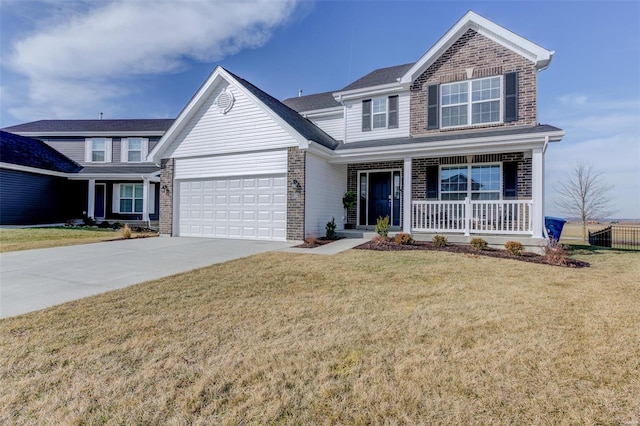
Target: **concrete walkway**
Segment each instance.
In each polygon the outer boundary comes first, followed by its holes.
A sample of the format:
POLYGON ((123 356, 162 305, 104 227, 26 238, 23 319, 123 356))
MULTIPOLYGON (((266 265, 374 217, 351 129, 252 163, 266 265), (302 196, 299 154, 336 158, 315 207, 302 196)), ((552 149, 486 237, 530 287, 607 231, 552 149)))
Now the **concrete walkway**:
POLYGON ((278 242, 211 239, 182 237, 172 238, 160 237, 117 241, 44 249, 11 252, 0 254, 0 318, 14 316, 70 301, 143 282, 259 253, 290 248, 294 243, 278 242))
POLYGON ((291 247, 281 251, 287 252, 309 254, 332 255, 337 254, 362 244, 370 240, 370 238, 346 238, 323 245, 311 249, 307 248, 301 248, 291 247))

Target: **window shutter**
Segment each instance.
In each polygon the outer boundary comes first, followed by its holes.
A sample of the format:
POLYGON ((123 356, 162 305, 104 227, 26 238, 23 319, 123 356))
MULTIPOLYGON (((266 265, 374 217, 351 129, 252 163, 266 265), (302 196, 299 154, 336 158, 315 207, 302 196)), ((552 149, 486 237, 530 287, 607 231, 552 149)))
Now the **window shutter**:
POLYGON ((427 129, 439 129, 439 119, 438 115, 439 101, 439 89, 438 85, 428 85, 427 104, 427 129))
POLYGON ((149 139, 147 138, 142 138, 141 151, 141 162, 146 162, 147 160, 147 156, 149 152, 149 139))
POLYGON ((518 120, 518 72, 506 73, 504 77, 505 84, 504 97, 505 95, 504 104, 505 102, 504 113, 504 122, 512 122, 518 120))
POLYGON ((155 212, 155 186, 157 186, 153 183, 149 183, 148 202, 148 213, 150 214, 154 214, 155 212))
POLYGON ((398 102, 399 100, 398 95, 388 97, 388 106, 389 110, 388 115, 388 128, 398 128, 398 102))
POLYGON ((438 175, 438 166, 426 166, 426 199, 438 199, 438 188, 439 184, 438 175))
POLYGON ((503 199, 517 199, 517 170, 518 162, 503 162, 503 199))
POLYGON ((112 161, 112 139, 110 138, 106 138, 105 141, 105 162, 107 163, 111 163, 112 161))
POLYGON ((85 162, 91 162, 92 160, 92 138, 85 138, 85 162))
POLYGON ((120 191, 120 185, 118 184, 113 184, 112 203, 112 213, 120 213, 119 206, 120 208, 120 199, 119 195, 120 191))
POLYGON ((370 99, 368 100, 363 100, 362 103, 362 130, 363 132, 367 131, 371 131, 371 101, 370 99))
POLYGON ((121 156, 120 161, 123 162, 128 162, 128 138, 122 138, 121 141, 121 156))

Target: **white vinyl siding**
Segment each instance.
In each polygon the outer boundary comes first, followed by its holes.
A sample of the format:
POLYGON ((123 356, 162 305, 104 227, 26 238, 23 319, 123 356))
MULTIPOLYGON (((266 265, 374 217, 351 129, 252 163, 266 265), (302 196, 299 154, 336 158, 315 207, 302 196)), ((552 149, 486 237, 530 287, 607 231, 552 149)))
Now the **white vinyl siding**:
POLYGON ((235 87, 225 83, 220 85, 197 110, 191 120, 177 136, 173 142, 167 153, 172 157, 179 158, 262 150, 297 146, 297 140, 286 132, 275 119, 252 101, 235 87), (220 113, 213 102, 226 84, 226 91, 232 92, 235 99, 233 107, 225 114, 220 113))
POLYGON ((287 169, 287 154, 286 150, 274 150, 276 151, 258 152, 217 156, 177 159, 175 161, 175 179, 190 179, 211 177, 251 175, 279 173, 286 173, 287 169))
POLYGON ((112 163, 112 138, 85 138, 85 157, 84 161, 88 163, 112 163))
MULTIPOLYGON (((131 214, 142 214, 142 207, 139 201, 136 210, 135 202, 135 198, 142 198, 143 184, 141 183, 123 183, 119 184, 113 184, 112 201, 112 213, 131 214), (123 198, 127 200, 132 200, 133 212, 127 206, 123 209, 123 204, 127 204, 127 202, 121 203, 123 198), (122 189, 133 186, 133 198, 130 194, 129 189, 122 189), (139 197, 135 195, 136 191, 135 189, 136 184, 139 187, 138 193, 139 197), (124 198, 120 196, 124 194, 124 198)), ((149 183, 148 204, 148 214, 155 214, 155 183, 149 183)))
POLYGON ((121 142, 121 155, 120 159, 122 163, 131 162, 136 163, 140 162, 144 162, 148 153, 148 138, 123 138, 121 142))
POLYGON ((305 197, 305 236, 312 236, 321 237, 325 235, 327 223, 334 217, 339 230, 343 229, 345 211, 342 203, 342 199, 346 191, 347 173, 347 165, 331 165, 324 160, 312 154, 307 154, 306 158, 305 197))
MULTIPOLYGON (((362 131, 362 99, 349 100, 345 102, 346 104, 346 132, 345 143, 367 140, 384 139, 399 137, 409 137, 410 109, 410 99, 409 92, 403 92, 398 94, 398 128, 373 128, 369 131, 362 131)), ((393 95, 385 95, 386 98, 393 95)), ((368 97, 364 99, 372 99, 368 97)))
POLYGON ((180 236, 241 239, 286 240, 286 225, 287 191, 286 173, 275 175, 249 176, 179 181, 176 186, 178 190, 178 232, 180 236))
POLYGON ((344 132, 345 128, 344 123, 344 117, 342 111, 340 113, 328 116, 318 117, 320 118, 312 117, 308 118, 316 125, 336 140, 344 140, 344 132))

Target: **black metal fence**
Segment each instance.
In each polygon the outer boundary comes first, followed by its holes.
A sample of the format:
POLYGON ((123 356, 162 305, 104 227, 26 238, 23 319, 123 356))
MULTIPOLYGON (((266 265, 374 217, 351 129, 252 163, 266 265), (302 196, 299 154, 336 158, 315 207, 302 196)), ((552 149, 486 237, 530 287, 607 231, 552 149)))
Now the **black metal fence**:
POLYGON ((640 250, 640 226, 622 225, 612 225, 596 232, 589 232, 589 244, 596 246, 623 249, 636 250, 640 250))

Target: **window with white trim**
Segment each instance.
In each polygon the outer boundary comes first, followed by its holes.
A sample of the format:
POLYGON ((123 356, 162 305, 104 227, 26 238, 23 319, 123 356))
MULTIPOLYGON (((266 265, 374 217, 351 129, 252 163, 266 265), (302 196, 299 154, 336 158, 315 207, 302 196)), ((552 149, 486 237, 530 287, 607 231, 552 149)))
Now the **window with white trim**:
POLYGON ((93 138, 91 142, 91 162, 106 162, 106 138, 93 138))
POLYGON ((127 162, 142 162, 142 138, 128 138, 127 145, 127 162))
POLYGON ((502 96, 502 76, 491 77, 441 85, 440 96, 441 119, 440 128, 497 123, 502 122, 501 102, 502 96))
POLYGON ((369 131, 379 129, 387 129, 398 128, 398 110, 399 98, 397 94, 392 96, 362 100, 362 131, 369 131))
POLYGON ((376 98, 372 100, 372 125, 373 129, 381 128, 385 128, 386 126, 387 98, 376 98))
POLYGON ((499 200, 501 193, 501 164, 477 164, 475 165, 449 166, 442 166, 440 172, 440 196, 441 200, 464 200, 467 196, 472 200, 499 200))
POLYGON ((119 200, 121 213, 143 213, 143 184, 120 184, 119 187, 120 195, 119 200))

